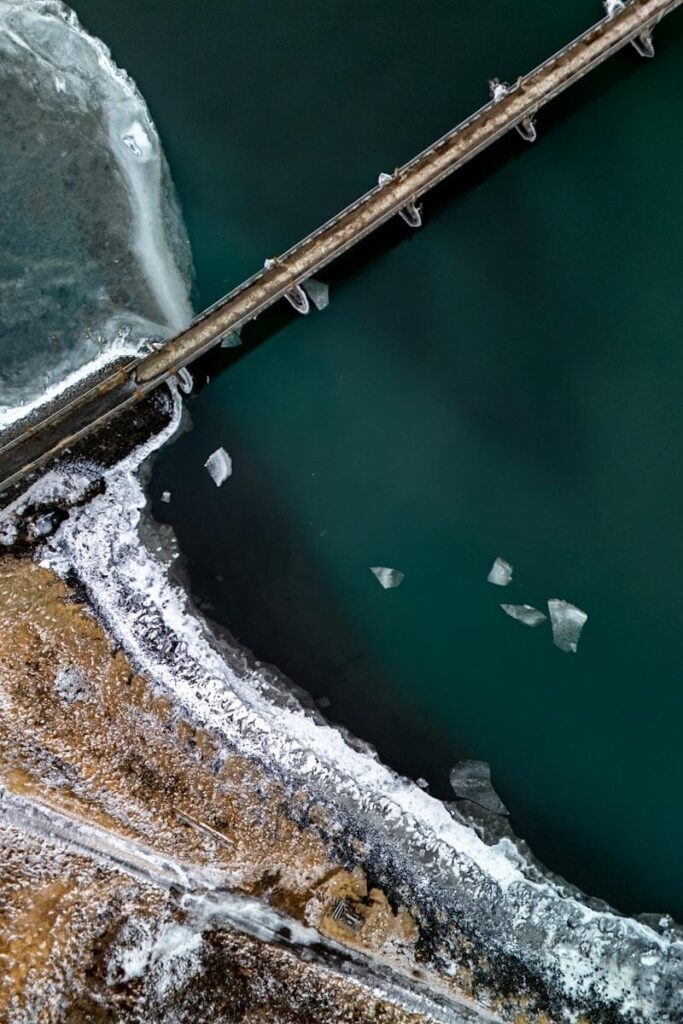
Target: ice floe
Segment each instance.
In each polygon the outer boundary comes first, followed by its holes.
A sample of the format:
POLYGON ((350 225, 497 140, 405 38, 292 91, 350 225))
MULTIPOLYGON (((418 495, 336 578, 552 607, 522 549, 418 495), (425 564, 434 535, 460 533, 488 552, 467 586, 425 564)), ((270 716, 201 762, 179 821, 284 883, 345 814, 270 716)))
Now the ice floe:
POLYGON ((547 619, 547 616, 532 606, 527 604, 513 604, 501 603, 500 607, 510 617, 530 627, 535 627, 547 619))
POLYGON ((553 641, 557 647, 566 652, 576 653, 579 640, 582 630, 588 617, 586 613, 574 605, 562 599, 552 598, 547 600, 553 635, 553 641))
POLYGON ((370 570, 384 589, 390 589, 398 587, 404 581, 405 575, 402 571, 394 568, 375 566, 370 570))
POLYGON ((513 566, 503 558, 497 556, 487 577, 488 582, 500 586, 506 586, 511 582, 513 573, 513 566))
POLYGON ((224 481, 232 475, 232 460, 224 448, 220 447, 211 454, 204 464, 204 465, 217 487, 220 487, 224 481))

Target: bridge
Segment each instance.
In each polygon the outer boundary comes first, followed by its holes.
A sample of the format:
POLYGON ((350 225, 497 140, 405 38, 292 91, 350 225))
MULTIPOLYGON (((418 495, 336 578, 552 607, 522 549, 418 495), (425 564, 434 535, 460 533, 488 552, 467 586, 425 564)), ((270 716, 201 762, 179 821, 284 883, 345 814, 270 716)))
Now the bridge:
POLYGON ((641 57, 653 56, 652 32, 658 21, 682 4, 683 0, 607 0, 607 16, 512 85, 491 82, 492 100, 389 176, 384 173, 376 186, 279 257, 265 262, 266 266, 196 318, 188 327, 153 352, 125 363, 22 429, 21 425, 0 439, 0 491, 12 486, 174 376, 232 332, 236 332, 282 298, 288 298, 295 308, 305 309, 308 303, 301 287, 326 266, 393 217, 400 214, 412 228, 420 225, 418 202, 423 195, 515 127, 527 142, 535 139, 535 118, 541 108, 622 48, 632 44, 641 57))

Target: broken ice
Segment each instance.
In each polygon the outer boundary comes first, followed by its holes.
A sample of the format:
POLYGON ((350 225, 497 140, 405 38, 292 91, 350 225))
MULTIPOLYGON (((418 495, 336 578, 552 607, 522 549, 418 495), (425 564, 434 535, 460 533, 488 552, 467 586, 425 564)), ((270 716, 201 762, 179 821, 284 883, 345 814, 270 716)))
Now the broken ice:
POLYGON ((581 632, 588 616, 585 612, 565 600, 553 598, 548 600, 548 606, 553 634, 553 641, 557 647, 566 652, 576 653, 581 632))
POLYGON ((507 615, 533 628, 545 620, 547 616, 534 607, 527 604, 520 605, 501 603, 500 606, 507 615))
POLYGON ((375 566, 377 567, 371 567, 371 571, 384 589, 388 589, 398 587, 404 579, 405 574, 399 570, 392 568, 375 566))
POLYGON ((315 279, 311 278, 305 282, 303 286, 311 301, 317 310, 324 310, 329 304, 329 289, 328 285, 315 279))
POLYGON ((234 348, 242 345, 242 341, 238 330, 236 331, 229 331, 223 338, 221 342, 221 348, 234 348))
POLYGON ((220 487, 225 480, 232 474, 232 459, 224 449, 220 447, 210 455, 204 465, 217 487, 220 487))
POLYGON ((487 578, 488 582, 500 586, 506 586, 512 581, 513 566, 501 557, 497 557, 495 560, 487 578))

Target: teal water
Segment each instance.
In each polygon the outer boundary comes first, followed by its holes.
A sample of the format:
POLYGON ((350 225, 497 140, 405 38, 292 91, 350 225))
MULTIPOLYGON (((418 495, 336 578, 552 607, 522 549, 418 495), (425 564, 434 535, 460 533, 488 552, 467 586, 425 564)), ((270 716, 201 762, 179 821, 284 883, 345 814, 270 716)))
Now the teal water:
MULTIPOLYGON (((399 223, 327 276, 333 289, 330 309, 299 321, 281 309, 248 336, 243 357, 220 354, 204 363, 190 407, 194 428, 160 454, 150 486, 154 515, 174 526, 188 561, 192 590, 241 641, 330 705, 328 715, 376 744, 384 760, 405 773, 427 777, 435 794, 448 797, 448 768, 463 755, 488 759, 516 829, 547 864, 625 911, 663 910, 683 920, 681 701, 683 654, 683 309, 681 298, 683 211, 680 116, 683 15, 660 26, 654 63, 621 54, 541 115, 536 148, 509 137, 426 202, 424 230, 413 234, 399 223), (501 613, 499 600, 542 606, 552 595, 574 601, 590 615, 576 657, 553 648, 547 625, 531 631, 501 613), (202 467, 208 454, 221 443, 234 457, 234 477, 217 491, 202 467), (407 574, 401 589, 384 593, 367 568, 379 564, 397 566, 407 574), (496 554, 515 563, 515 582, 504 591, 485 583, 496 554)), ((75 10, 137 80, 160 131, 185 212, 197 270, 197 305, 207 305, 328 216, 485 101, 488 76, 515 79, 600 15, 592 3, 473 2, 297 4, 262 0, 245 5, 77 0, 75 10)))

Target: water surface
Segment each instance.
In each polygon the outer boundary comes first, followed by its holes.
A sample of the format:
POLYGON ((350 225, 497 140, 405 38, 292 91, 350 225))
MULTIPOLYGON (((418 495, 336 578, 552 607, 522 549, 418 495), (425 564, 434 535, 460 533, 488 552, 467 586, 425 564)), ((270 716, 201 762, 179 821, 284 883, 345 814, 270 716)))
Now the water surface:
MULTIPOLYGON (((250 335, 249 354, 229 365, 225 354, 202 365, 199 396, 189 402, 194 428, 160 454, 150 486, 154 515, 173 524, 188 560, 193 590, 244 644, 330 704, 328 714, 376 744, 383 759, 403 773, 426 776, 437 795, 448 796, 448 767, 463 755, 488 759, 517 830, 548 865, 626 911, 666 910, 683 919, 680 731, 683 648, 683 429, 680 277, 683 270, 680 113, 683 22, 676 14, 658 30, 658 59, 645 64, 624 52, 541 115, 537 147, 509 137, 426 202, 424 230, 413 234, 400 223, 330 274, 331 308, 301 321, 280 310, 250 335), (576 657, 553 648, 547 625, 532 631, 502 615, 498 601, 543 603, 553 596, 572 600, 590 614, 576 657), (219 444, 232 454, 235 476, 217 491, 202 464, 219 444), (485 583, 496 554, 515 563, 514 583, 505 591, 485 583), (368 569, 379 564, 399 567, 407 576, 399 590, 383 592, 368 569)), ((245 5, 78 0, 77 12, 135 78, 159 127, 179 191, 194 251, 198 305, 206 305, 335 211, 483 102, 490 74, 512 80, 587 26, 600 12, 591 3, 340 3, 305 5, 264 0, 245 5)))

